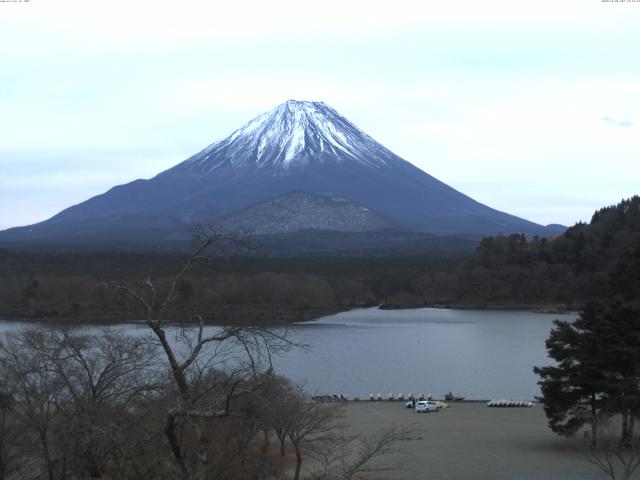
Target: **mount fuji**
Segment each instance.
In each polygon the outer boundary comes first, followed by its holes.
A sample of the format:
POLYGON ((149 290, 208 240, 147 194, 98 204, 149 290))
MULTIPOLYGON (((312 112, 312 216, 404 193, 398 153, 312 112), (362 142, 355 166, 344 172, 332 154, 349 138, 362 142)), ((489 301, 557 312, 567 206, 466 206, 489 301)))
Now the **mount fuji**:
POLYGON ((193 224, 220 221, 235 225, 247 221, 246 229, 251 230, 256 219, 274 218, 269 226, 262 222, 256 229, 273 234, 312 229, 344 232, 389 229, 438 235, 489 235, 519 233, 547 236, 563 232, 561 227, 543 226, 491 208, 476 201, 433 177, 388 150, 326 104, 319 102, 289 100, 270 111, 258 116, 226 138, 212 144, 186 160, 148 180, 138 180, 119 186, 63 211, 41 223, 0 232, 0 244, 80 246, 155 245, 181 241, 188 237, 193 224))

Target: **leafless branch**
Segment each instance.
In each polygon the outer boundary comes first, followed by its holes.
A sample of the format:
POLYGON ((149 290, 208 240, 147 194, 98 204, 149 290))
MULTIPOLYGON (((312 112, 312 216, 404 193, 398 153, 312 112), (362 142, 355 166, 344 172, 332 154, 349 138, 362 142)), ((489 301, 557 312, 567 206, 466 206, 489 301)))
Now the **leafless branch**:
POLYGON ((612 480, 629 480, 637 469, 640 467, 640 436, 636 433, 624 443, 620 440, 620 436, 611 425, 610 422, 600 422, 598 438, 594 440, 585 435, 583 445, 585 459, 605 474, 612 480))

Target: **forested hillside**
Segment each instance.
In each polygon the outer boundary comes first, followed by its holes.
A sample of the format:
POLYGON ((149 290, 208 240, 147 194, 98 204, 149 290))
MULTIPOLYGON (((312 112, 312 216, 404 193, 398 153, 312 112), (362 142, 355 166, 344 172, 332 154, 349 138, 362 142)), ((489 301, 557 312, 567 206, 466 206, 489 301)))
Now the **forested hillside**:
MULTIPOLYGON (((640 249, 640 197, 636 197, 597 211, 589 224, 580 223, 570 228, 560 237, 549 239, 516 235, 485 238, 473 254, 464 259, 411 256, 398 249, 405 256, 320 258, 218 257, 198 265, 180 284, 182 299, 173 313, 178 319, 191 310, 203 311, 210 320, 219 322, 252 321, 266 322, 303 320, 346 309, 380 304, 386 308, 407 308, 425 306, 528 308, 540 310, 578 309, 588 300, 600 297, 606 292, 609 274, 620 260, 640 249)), ((132 303, 112 289, 101 287, 105 283, 124 283, 143 287, 149 274, 160 288, 167 286, 184 261, 181 255, 114 253, 37 253, 0 251, 0 315, 41 318, 62 318, 80 321, 132 319, 141 314, 132 303)))
MULTIPOLYGON (((243 321, 272 322, 312 319, 322 314, 358 307, 376 305, 383 299, 397 296, 402 292, 412 292, 414 279, 434 275, 455 265, 448 260, 417 257, 357 258, 287 258, 220 257, 198 263, 179 285, 183 299, 176 307, 183 308, 182 312, 174 311, 177 319, 192 310, 203 312, 209 320, 226 322, 243 321)), ((74 321, 114 321, 137 318, 143 313, 135 303, 104 285, 125 283, 142 289, 149 274, 159 289, 166 288, 186 260, 182 255, 152 255, 113 253, 52 253, 0 252, 0 316, 9 316, 52 319, 68 318, 74 321)))
POLYGON ((635 196, 616 205, 600 209, 593 216, 590 223, 579 223, 567 230, 563 235, 551 240, 535 237, 528 242, 523 235, 485 238, 474 254, 465 260, 454 280, 456 285, 449 285, 454 301, 471 304, 500 305, 558 304, 579 305, 589 299, 603 296, 607 287, 607 278, 623 255, 632 254, 640 245, 640 197, 635 196))

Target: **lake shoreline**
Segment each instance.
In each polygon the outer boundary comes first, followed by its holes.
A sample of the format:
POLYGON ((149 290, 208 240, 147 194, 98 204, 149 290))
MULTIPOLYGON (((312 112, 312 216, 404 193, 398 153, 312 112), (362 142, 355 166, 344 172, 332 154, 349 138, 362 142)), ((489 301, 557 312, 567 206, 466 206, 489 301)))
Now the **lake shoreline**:
MULTIPOLYGON (((498 310, 450 310, 430 308, 399 310, 382 310, 371 306, 317 318, 313 321, 272 326, 275 332, 286 332, 289 340, 306 348, 294 348, 271 359, 275 370, 302 385, 311 394, 342 394, 349 397, 368 398, 371 393, 387 397, 389 393, 422 394, 440 398, 450 391, 470 399, 505 399, 512 400, 532 399, 540 393, 532 370, 533 366, 548 364, 544 343, 556 317, 571 321, 576 315, 535 314, 528 311, 498 310), (407 365, 422 365, 418 370, 407 365)), ((31 327, 55 325, 95 332, 99 327, 112 327, 134 336, 147 335, 150 331, 144 322, 96 323, 71 323, 24 320, 15 321, 0 322, 0 331, 9 332, 31 327)), ((166 331, 176 333, 181 324, 166 321, 166 331)), ((220 330, 220 325, 205 325, 205 334, 211 334, 220 330)))
MULTIPOLYGON (((249 326, 278 327, 295 324, 295 323, 312 321, 322 317, 352 310, 351 308, 343 309, 318 309, 299 311, 267 313, 261 312, 244 312, 240 310, 233 312, 225 311, 216 314, 204 316, 204 324, 210 326, 237 326, 241 324, 249 326)), ((133 320, 124 316, 113 316, 108 318, 93 315, 87 316, 66 316, 41 314, 37 315, 25 315, 14 311, 10 312, 0 312, 0 321, 11 321, 16 322, 74 326, 113 326, 125 324, 145 324, 145 319, 137 319, 133 320)), ((167 325, 180 325, 180 319, 166 320, 167 325)), ((359 308, 369 308, 367 307, 355 307, 359 308)), ((198 325, 194 321, 193 325, 198 325)))
MULTIPOLYGON (((417 310, 427 308, 447 310, 512 311, 522 311, 545 314, 563 314, 579 312, 583 305, 551 304, 497 304, 443 303, 409 304, 382 302, 377 303, 358 305, 341 306, 334 308, 316 308, 304 310, 279 311, 269 313, 265 311, 259 311, 227 310, 205 316, 205 324, 212 326, 235 326, 242 324, 254 326, 277 327, 314 321, 326 316, 363 309, 375 308, 386 311, 401 310, 417 310)), ((107 318, 96 316, 83 317, 39 314, 40 315, 26 315, 20 312, 0 312, 0 321, 11 321, 29 323, 45 323, 55 325, 73 326, 77 325, 98 326, 112 326, 122 324, 144 324, 144 319, 134 320, 121 316, 107 318)), ((167 324, 176 325, 180 324, 179 320, 168 320, 167 324)))
POLYGON ((537 313, 560 314, 571 313, 582 310, 583 305, 579 304, 553 303, 529 303, 525 304, 519 303, 495 303, 497 304, 485 303, 451 302, 437 303, 439 302, 430 302, 423 304, 408 304, 400 302, 383 302, 378 306, 382 310, 414 309, 425 308, 431 308, 457 310, 475 310, 526 311, 537 313))

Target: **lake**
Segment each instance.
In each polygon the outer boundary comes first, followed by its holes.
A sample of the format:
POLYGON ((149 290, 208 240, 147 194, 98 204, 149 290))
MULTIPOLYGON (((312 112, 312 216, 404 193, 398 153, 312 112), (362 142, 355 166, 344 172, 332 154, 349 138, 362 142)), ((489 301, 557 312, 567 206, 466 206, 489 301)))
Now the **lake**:
MULTIPOLYGON (((370 308, 350 311, 291 326, 288 330, 294 340, 308 345, 307 350, 296 349, 274 359, 275 370, 302 384, 310 393, 331 394, 335 393, 364 398, 371 394, 423 393, 441 397, 448 391, 474 399, 504 398, 509 399, 531 399, 540 393, 532 366, 549 364, 544 344, 555 318, 574 320, 577 314, 541 314, 524 311, 504 310, 462 310, 442 309, 382 310, 370 308)), ((17 329, 25 325, 18 322, 1 321, 0 333, 17 329)), ((131 324, 123 326, 132 333, 147 331, 131 324)))
POLYGON ((555 318, 573 320, 577 314, 540 314, 524 311, 500 310, 456 310, 444 309, 382 310, 372 308, 340 313, 294 327, 293 334, 311 346, 310 351, 293 351, 274 363, 283 373, 298 381, 306 381, 307 390, 314 392, 366 396, 370 394, 426 393, 438 397, 449 391, 475 399, 503 398, 512 399, 531 399, 540 393, 532 367, 549 363, 544 344, 555 318))

